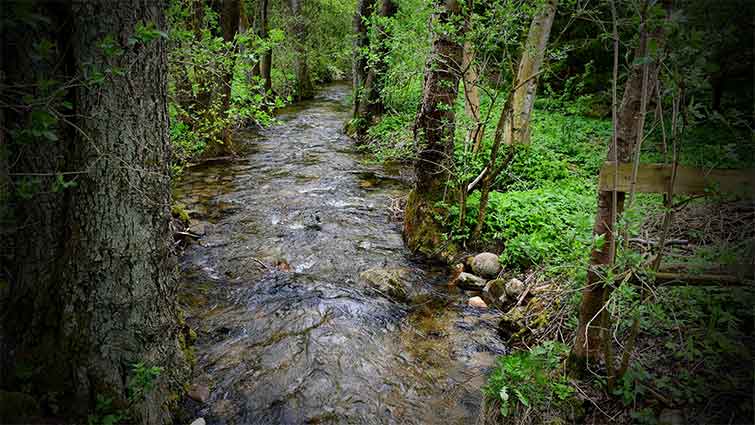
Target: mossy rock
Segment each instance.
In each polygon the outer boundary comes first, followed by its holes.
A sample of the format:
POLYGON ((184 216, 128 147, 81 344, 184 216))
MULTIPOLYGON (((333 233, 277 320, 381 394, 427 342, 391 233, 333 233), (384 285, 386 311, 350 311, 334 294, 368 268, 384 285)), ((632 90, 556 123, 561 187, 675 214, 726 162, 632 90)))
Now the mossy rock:
POLYGON ((372 268, 360 273, 360 279, 383 294, 392 299, 403 302, 407 300, 409 295, 408 278, 410 274, 410 270, 405 268, 372 268))

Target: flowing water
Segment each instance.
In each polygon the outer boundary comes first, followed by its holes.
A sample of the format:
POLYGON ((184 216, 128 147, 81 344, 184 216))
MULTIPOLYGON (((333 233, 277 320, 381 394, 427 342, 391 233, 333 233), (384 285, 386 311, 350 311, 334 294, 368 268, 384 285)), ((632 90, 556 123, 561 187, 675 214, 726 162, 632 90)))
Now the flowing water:
POLYGON ((314 100, 286 109, 279 115, 280 123, 262 131, 239 135, 237 140, 247 151, 239 161, 206 164, 188 169, 175 189, 176 201, 185 205, 203 238, 187 247, 181 259, 182 280, 181 297, 190 324, 197 330, 195 381, 212 389, 207 403, 185 402, 192 414, 204 417, 208 424, 296 424, 304 423, 405 424, 474 423, 482 401, 481 388, 497 354, 504 353, 493 314, 466 307, 466 295, 448 291, 446 271, 416 261, 402 244, 401 227, 390 207, 410 190, 399 168, 367 164, 341 129, 349 116, 346 85, 327 86, 314 100), (381 287, 370 284, 370 276, 397 276, 391 283, 406 287, 391 299, 381 287))

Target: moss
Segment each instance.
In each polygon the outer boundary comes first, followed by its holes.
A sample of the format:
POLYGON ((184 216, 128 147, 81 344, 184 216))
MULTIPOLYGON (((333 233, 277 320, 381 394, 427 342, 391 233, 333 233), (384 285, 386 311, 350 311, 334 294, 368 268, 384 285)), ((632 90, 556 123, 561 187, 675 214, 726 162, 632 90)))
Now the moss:
POLYGON ((196 339, 196 334, 191 328, 186 325, 185 324, 178 336, 179 346, 191 368, 193 369, 196 365, 197 361, 194 351, 193 344, 196 339))
POLYGON ((438 219, 446 215, 446 211, 433 206, 431 201, 412 190, 408 198, 405 210, 404 227, 404 236, 407 246, 413 251, 428 257, 448 263, 452 262, 459 250, 455 244, 447 239, 442 224, 438 219))
POLYGON ((184 224, 188 225, 190 219, 187 211, 185 205, 176 203, 171 208, 171 212, 172 216, 181 220, 184 224))

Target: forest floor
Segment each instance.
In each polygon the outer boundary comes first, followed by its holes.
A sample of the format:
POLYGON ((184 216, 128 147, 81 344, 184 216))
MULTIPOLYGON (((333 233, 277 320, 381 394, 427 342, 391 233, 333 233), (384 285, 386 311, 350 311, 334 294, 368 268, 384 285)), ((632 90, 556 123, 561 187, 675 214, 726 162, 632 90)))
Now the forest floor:
MULTIPOLYGON (((594 109, 546 98, 538 101, 534 117, 531 146, 520 153, 494 187, 481 241, 468 246, 497 249, 506 279, 518 278, 533 290, 522 307, 506 306, 501 313, 500 335, 517 351, 499 358, 497 368, 483 389, 489 402, 481 419, 491 422, 537 423, 556 418, 585 423, 751 423, 753 416, 754 293, 752 283, 752 268, 755 209, 752 203, 713 194, 704 198, 678 197, 668 238, 675 243, 665 250, 662 265, 692 274, 725 273, 735 276, 733 284, 691 285, 682 281, 663 286, 649 285, 645 269, 657 251, 654 242, 660 239, 664 212, 662 195, 638 194, 635 204, 624 216, 632 239, 621 260, 633 273, 618 282, 607 306, 611 316, 611 334, 617 368, 636 317, 639 321, 639 332, 623 378, 608 389, 605 363, 591 364, 586 378, 578 381, 565 377, 564 361, 576 329, 580 290, 584 283, 592 237, 598 171, 605 159, 605 141, 610 139, 611 120, 594 116, 594 109)), ((680 164, 704 168, 751 168, 751 144, 738 142, 744 136, 712 121, 688 130, 679 146, 680 164)), ((390 115, 371 130, 372 141, 366 148, 377 162, 405 157, 412 147, 411 115, 390 115)), ((469 239, 480 195, 474 193, 468 201, 467 224, 458 225, 458 206, 449 201, 449 237, 461 243, 469 239)), ((672 154, 662 152, 660 129, 655 128, 643 147, 642 162, 666 162, 672 154)), ((456 146, 456 167, 468 177, 478 174, 485 161, 466 158, 462 142, 456 146)), ((463 116, 463 105, 457 105, 457 116, 463 116)))

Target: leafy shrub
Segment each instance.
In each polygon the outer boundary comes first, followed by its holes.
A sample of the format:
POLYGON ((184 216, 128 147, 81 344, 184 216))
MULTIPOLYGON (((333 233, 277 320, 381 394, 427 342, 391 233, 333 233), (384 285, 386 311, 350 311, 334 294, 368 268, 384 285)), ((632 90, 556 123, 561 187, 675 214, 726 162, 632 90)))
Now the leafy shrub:
POLYGON ((505 417, 514 414, 519 406, 534 407, 544 410, 549 407, 557 408, 573 394, 574 390, 568 383, 565 374, 561 369, 561 363, 569 350, 565 344, 553 341, 547 341, 541 345, 536 346, 527 352, 518 352, 498 358, 496 367, 488 379, 487 385, 483 389, 485 395, 490 399, 497 400, 500 404, 500 412, 505 417))
POLYGON ((413 158, 413 143, 412 134, 409 129, 414 117, 410 114, 391 114, 385 116, 375 125, 369 128, 368 133, 368 138, 370 142, 367 148, 377 161, 400 160, 407 160, 413 158))
MULTIPOLYGON (((587 254, 591 239, 591 224, 595 206, 594 196, 589 187, 581 187, 575 182, 565 181, 557 185, 548 185, 538 189, 525 191, 491 192, 482 235, 484 240, 499 240, 505 242, 505 248, 501 254, 501 261, 504 265, 515 266, 526 266, 537 263, 558 261, 565 262, 575 261, 587 254)), ((479 208, 479 193, 475 192, 467 201, 467 221, 463 229, 456 229, 454 237, 464 239, 472 232, 479 208)), ((452 222, 458 222, 459 206, 452 206, 450 211, 452 222)))

